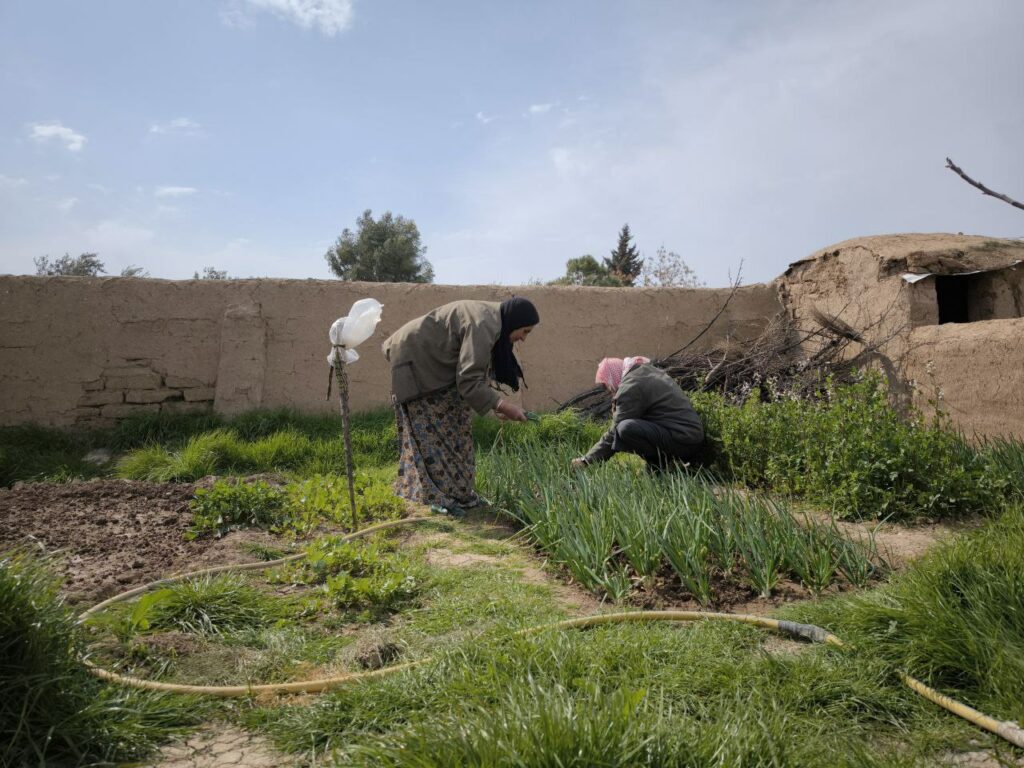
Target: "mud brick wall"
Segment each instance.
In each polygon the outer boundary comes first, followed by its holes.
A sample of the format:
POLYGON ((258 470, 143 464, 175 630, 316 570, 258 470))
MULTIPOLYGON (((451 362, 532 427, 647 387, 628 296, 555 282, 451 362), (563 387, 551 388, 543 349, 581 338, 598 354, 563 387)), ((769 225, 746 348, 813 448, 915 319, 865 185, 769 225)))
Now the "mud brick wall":
MULTIPOLYGON (((644 354, 653 357, 673 352, 700 332, 718 311, 729 293, 727 289, 608 289, 560 287, 431 286, 403 284, 361 284, 307 280, 170 281, 147 279, 0 276, 0 424, 105 425, 134 413, 215 409, 224 413, 284 406, 323 412, 337 410, 337 401, 326 401, 328 326, 358 299, 371 296, 384 303, 384 316, 376 334, 359 349, 362 359, 350 368, 353 409, 360 411, 389 403, 389 377, 379 342, 405 322, 446 302, 466 298, 500 300, 513 295, 525 295, 537 303, 543 323, 519 350, 529 387, 518 396, 525 407, 542 412, 592 384, 596 363, 605 355, 644 354)), ((771 317, 782 310, 774 284, 743 287, 697 348, 731 337, 741 339, 757 336, 771 317)))
POLYGON ((906 373, 914 381, 916 404, 928 415, 935 411, 929 400, 936 400, 969 437, 1004 435, 1024 436, 1024 319, 1006 319, 956 324, 933 325, 916 328, 910 334, 910 348, 906 362, 906 373))

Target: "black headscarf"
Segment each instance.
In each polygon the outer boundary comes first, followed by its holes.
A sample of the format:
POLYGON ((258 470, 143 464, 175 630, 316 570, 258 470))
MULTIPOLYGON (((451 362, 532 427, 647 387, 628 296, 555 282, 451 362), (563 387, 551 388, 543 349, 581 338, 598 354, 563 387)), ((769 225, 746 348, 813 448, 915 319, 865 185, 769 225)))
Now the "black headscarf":
POLYGON ((512 332, 521 328, 538 324, 540 319, 536 308, 529 300, 519 297, 514 297, 501 302, 500 309, 502 327, 498 340, 493 348, 491 357, 493 378, 500 384, 508 385, 514 392, 519 390, 519 379, 523 377, 523 372, 514 354, 513 345, 509 337, 512 332))

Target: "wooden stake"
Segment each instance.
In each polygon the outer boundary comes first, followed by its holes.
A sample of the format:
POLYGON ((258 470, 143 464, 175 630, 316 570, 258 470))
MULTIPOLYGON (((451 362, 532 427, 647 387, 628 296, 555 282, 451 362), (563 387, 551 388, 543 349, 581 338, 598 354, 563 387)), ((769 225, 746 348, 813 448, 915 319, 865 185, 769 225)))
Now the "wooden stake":
POLYGON ((352 450, 351 446, 349 400, 349 383, 347 373, 341 352, 342 346, 334 346, 334 374, 337 382, 342 415, 348 486, 352 519, 352 528, 353 532, 358 530, 357 514, 354 493, 354 484, 352 450))

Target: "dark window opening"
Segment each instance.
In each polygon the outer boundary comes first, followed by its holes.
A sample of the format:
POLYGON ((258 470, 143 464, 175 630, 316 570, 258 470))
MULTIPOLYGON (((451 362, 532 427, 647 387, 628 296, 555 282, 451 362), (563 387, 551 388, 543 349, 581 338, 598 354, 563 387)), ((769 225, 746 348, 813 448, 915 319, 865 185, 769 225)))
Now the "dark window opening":
POLYGON ((935 277, 936 283, 936 293, 938 306, 939 324, 952 323, 965 323, 970 321, 969 302, 969 289, 970 278, 966 276, 944 276, 940 275, 935 277))

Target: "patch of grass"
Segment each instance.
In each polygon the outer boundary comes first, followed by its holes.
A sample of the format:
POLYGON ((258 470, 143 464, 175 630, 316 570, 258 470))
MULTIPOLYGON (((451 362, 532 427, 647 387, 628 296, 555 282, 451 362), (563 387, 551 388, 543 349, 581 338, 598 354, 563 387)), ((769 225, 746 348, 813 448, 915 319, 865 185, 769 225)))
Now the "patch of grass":
POLYGON ((65 430, 29 425, 20 426, 0 427, 0 487, 7 487, 18 481, 27 481, 51 479, 62 480, 93 477, 105 474, 105 470, 83 461, 84 456, 92 449, 101 445, 94 432, 65 430))
POLYGON ((265 627, 296 615, 298 606, 292 601, 270 595, 249 584, 236 575, 220 575, 190 579, 146 594, 136 602, 126 618, 131 631, 175 630, 202 635, 213 635, 257 627, 265 627))
POLYGON ((1002 476, 1008 485, 1011 492, 1017 501, 1024 501, 1024 442, 1016 438, 996 438, 987 440, 982 443, 982 449, 987 465, 995 472, 1002 476))
POLYGON ((813 605, 792 607, 787 613, 802 620, 827 626, 846 640, 914 676, 1001 719, 1024 721, 1024 608, 1024 511, 1018 506, 1007 510, 998 520, 974 532, 957 537, 914 563, 882 588, 813 605))
MULTIPOLYGON (((175 481, 193 481, 209 475, 246 475, 271 472, 288 472, 300 477, 328 473, 343 474, 345 465, 343 438, 339 435, 333 438, 312 438, 292 429, 249 440, 231 429, 218 429, 192 437, 179 448, 154 445, 129 453, 118 463, 117 474, 122 477, 160 482, 175 481)), ((376 439, 360 433, 363 438, 358 441, 371 451, 354 453, 354 467, 379 466, 382 450, 376 439)), ((398 457, 392 450, 389 460, 393 461, 398 457)))
POLYGON ((425 646, 427 639, 452 635, 461 636, 482 631, 503 633, 510 627, 525 627, 565 618, 565 611, 554 601, 549 585, 524 582, 516 568, 502 565, 484 564, 445 568, 430 568, 428 590, 422 595, 420 608, 405 614, 406 623, 396 636, 411 647, 425 646))
POLYGON ((107 686, 89 674, 78 658, 85 644, 84 634, 59 596, 59 584, 48 563, 21 549, 0 556, 0 692, 0 765, 84 765, 139 758, 150 752, 157 742, 202 721, 211 709, 205 702, 107 686))
POLYGON ((968 730, 946 722, 908 692, 891 685, 884 667, 870 663, 850 664, 836 652, 817 647, 787 658, 757 654, 758 631, 735 625, 701 624, 691 626, 615 625, 584 632, 548 632, 520 637, 494 635, 446 648, 436 663, 324 696, 307 708, 260 708, 248 715, 249 722, 267 731, 281 747, 347 765, 441 766, 654 765, 713 766, 756 765, 925 765, 921 755, 964 740, 968 730), (918 741, 910 749, 905 728, 912 728, 918 741))

